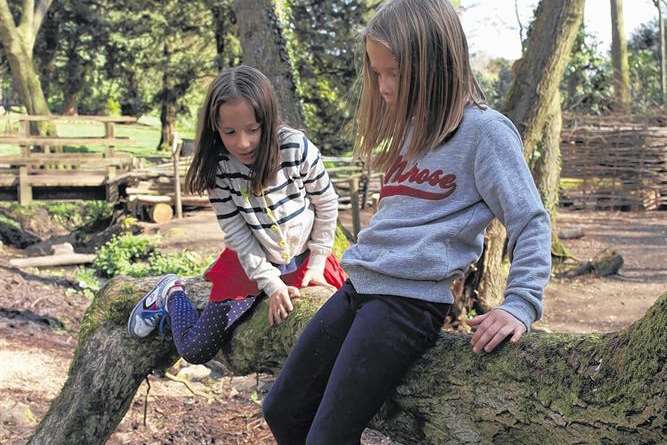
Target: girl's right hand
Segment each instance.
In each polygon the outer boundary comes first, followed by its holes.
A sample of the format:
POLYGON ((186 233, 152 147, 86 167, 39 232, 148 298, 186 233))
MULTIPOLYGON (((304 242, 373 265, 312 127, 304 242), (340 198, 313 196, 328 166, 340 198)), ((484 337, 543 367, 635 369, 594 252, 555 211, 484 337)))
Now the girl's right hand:
POLYGON ((299 290, 296 287, 288 286, 273 293, 269 298, 269 312, 268 317, 270 327, 278 324, 285 320, 293 309, 293 305, 290 297, 295 298, 300 296, 299 290))

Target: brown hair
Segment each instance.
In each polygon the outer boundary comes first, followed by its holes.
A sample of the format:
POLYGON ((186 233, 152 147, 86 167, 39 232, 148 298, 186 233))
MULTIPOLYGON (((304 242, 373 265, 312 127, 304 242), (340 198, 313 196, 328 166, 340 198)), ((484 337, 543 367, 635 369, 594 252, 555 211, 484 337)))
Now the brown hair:
POLYGON ((227 153, 218 131, 220 106, 227 102, 240 98, 246 99, 254 110, 256 120, 261 125, 261 139, 255 160, 252 167, 251 186, 254 193, 261 193, 279 169, 279 152, 278 129, 281 123, 277 101, 270 80, 257 69, 246 65, 240 65, 222 71, 209 87, 205 100, 199 114, 194 156, 186 176, 186 188, 193 193, 201 193, 214 187, 220 153, 227 153))
POLYGON ((455 132, 462 119, 465 106, 472 103, 482 107, 486 99, 471 70, 466 39, 456 12, 448 0, 391 0, 384 3, 361 33, 364 54, 360 80, 361 92, 355 118, 356 132, 355 153, 363 159, 371 161, 373 166, 385 170, 399 153, 411 129, 407 154, 409 158, 417 157, 441 144, 455 132), (365 46, 369 38, 387 47, 394 55, 398 63, 398 72, 395 103, 390 106, 385 104, 379 93, 377 76, 372 72, 365 46))

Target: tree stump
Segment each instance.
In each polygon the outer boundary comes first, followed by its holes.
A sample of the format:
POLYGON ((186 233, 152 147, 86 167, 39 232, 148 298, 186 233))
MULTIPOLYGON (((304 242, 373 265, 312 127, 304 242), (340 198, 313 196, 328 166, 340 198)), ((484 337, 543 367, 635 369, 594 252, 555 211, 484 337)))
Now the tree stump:
MULTIPOLYGON (((517 345, 502 345, 496 353, 476 355, 471 351, 469 335, 442 333, 435 347, 416 363, 396 392, 372 422, 373 427, 406 444, 476 444, 480 443, 545 444, 583 443, 665 443, 667 430, 667 297, 665 293, 642 319, 623 331, 602 335, 529 334, 517 345)), ((157 280, 116 277, 95 297, 82 322, 78 348, 70 368, 67 381, 29 443, 34 444, 103 444, 112 433, 125 414, 141 382, 152 370, 168 368, 177 358, 172 341, 154 336, 139 341, 126 334, 126 321, 132 306, 157 280)), ((295 310, 285 322, 275 328, 268 327, 266 300, 235 330, 229 343, 218 356, 237 374, 277 370, 306 322, 330 292, 324 288, 308 288, 295 304, 295 310)), ((202 307, 210 291, 202 279, 186 280, 186 290, 198 306, 202 307)))

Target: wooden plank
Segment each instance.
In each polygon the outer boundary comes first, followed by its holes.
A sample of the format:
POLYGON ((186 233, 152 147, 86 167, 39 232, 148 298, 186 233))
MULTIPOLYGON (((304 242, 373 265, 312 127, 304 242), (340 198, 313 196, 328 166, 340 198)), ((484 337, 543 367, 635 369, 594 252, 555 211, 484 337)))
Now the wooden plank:
POLYGON ((133 142, 129 137, 117 137, 112 139, 96 137, 88 137, 70 138, 60 137, 38 136, 24 137, 26 136, 12 136, 2 135, 0 138, 0 144, 23 145, 47 145, 52 146, 61 145, 107 145, 112 142, 115 145, 126 145, 133 142))
POLYGON ((102 116, 80 115, 69 116, 59 115, 7 115, 2 118, 18 121, 59 121, 82 122, 101 122, 124 123, 135 123, 138 119, 131 116, 102 116))
POLYGON ((45 174, 43 175, 32 175, 28 176, 28 181, 32 186, 47 187, 91 187, 102 186, 106 184, 106 174, 100 174, 96 175, 92 174, 88 175, 76 174, 78 175, 66 174, 45 174))

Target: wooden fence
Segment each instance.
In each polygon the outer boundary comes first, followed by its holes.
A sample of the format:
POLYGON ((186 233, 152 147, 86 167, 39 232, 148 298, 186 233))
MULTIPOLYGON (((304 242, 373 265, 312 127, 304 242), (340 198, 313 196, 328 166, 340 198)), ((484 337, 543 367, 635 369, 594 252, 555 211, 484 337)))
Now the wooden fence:
POLYGON ((561 177, 566 179, 563 183, 569 185, 561 192, 561 205, 568 205, 580 208, 630 210, 644 210, 667 209, 667 127, 657 126, 655 120, 644 120, 634 118, 614 116, 604 117, 579 117, 566 119, 562 136, 562 166, 561 177))

